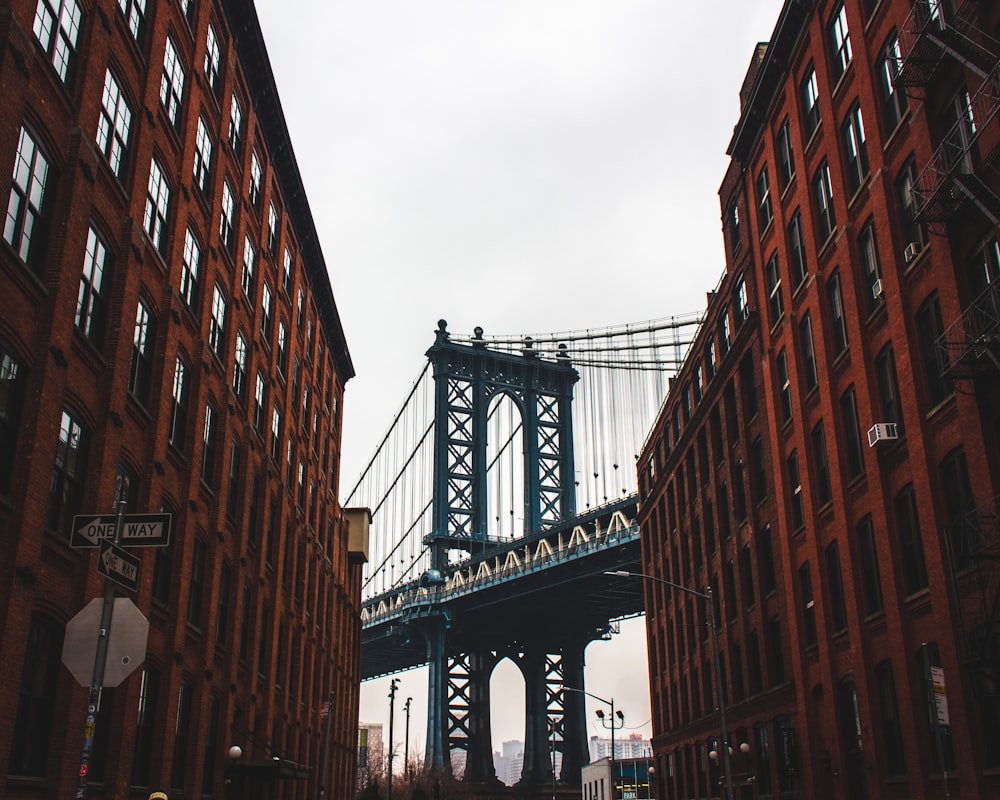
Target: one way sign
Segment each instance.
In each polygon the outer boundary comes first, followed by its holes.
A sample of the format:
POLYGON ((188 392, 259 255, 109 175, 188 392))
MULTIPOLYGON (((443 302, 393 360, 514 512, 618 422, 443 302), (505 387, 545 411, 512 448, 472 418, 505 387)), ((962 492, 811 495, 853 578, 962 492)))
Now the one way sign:
POLYGON ((139 581, 140 560, 124 549, 115 545, 111 540, 105 539, 100 542, 100 556, 98 564, 98 573, 114 581, 125 588, 134 591, 138 591, 139 581))
MULTIPOLYGON (((120 543, 124 547, 145 546, 168 546, 170 541, 170 531, 172 518, 171 514, 162 513, 158 514, 125 514, 120 543)), ((116 515, 75 515, 72 529, 71 546, 75 548, 84 548, 99 547, 104 540, 113 540, 115 528, 116 515)))

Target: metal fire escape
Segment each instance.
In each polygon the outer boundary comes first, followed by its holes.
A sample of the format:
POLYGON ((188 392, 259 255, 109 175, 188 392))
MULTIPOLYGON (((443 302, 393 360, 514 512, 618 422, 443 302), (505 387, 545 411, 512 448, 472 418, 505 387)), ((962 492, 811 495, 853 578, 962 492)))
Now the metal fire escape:
MULTIPOLYGON (((1000 44, 984 31, 989 3, 957 0, 916 0, 898 36, 902 55, 896 84, 912 93, 932 97, 961 74, 969 88, 951 102, 948 119, 953 119, 932 156, 921 168, 914 185, 915 213, 919 221, 930 223, 961 221, 975 208, 995 227, 1000 227, 1000 208, 994 163, 1000 151, 1000 129, 996 122, 1000 109, 1000 44)), ((997 738, 996 715, 1000 693, 1000 496, 949 524, 946 535, 959 618, 957 634, 960 658, 973 679, 984 713, 990 738, 997 738)), ((1000 282, 993 281, 936 341, 941 371, 949 379, 977 381, 977 387, 995 389, 1000 378, 1000 282)), ((991 744, 992 760, 1000 759, 1000 750, 991 744)))
POLYGON ((956 62, 978 81, 978 88, 970 92, 957 120, 943 136, 940 144, 918 175, 914 188, 917 217, 926 222, 946 222, 971 204, 995 224, 1000 226, 1000 198, 984 179, 987 169, 998 153, 996 132, 987 133, 1000 111, 1000 45, 976 25, 982 3, 971 0, 917 0, 899 34, 902 58, 896 82, 906 88, 927 87, 944 67, 956 62), (980 153, 983 139, 994 142, 988 153, 980 153))

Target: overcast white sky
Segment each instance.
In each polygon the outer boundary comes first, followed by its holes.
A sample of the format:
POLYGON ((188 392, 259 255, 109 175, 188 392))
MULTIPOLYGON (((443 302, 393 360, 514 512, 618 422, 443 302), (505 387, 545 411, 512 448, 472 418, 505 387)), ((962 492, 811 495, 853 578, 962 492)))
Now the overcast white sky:
MULTIPOLYGON (((420 369, 439 317, 461 334, 480 324, 488 334, 516 334, 596 328, 699 311, 724 268, 718 190, 728 162, 725 151, 739 112, 739 89, 756 43, 770 38, 782 0, 730 0, 716 3, 645 0, 259 0, 255 2, 357 373, 346 395, 342 489, 350 489, 420 369)), ((587 688, 625 710, 627 727, 651 735, 643 622, 636 619, 609 643, 596 643, 587 650, 587 688)), ((508 661, 494 679, 494 750, 505 740, 523 739, 523 685, 508 661)), ((404 700, 412 695, 411 749, 424 743, 426 672, 404 674, 397 705, 396 741, 402 747, 404 700)), ((388 724, 388 680, 363 686, 361 718, 388 724)))

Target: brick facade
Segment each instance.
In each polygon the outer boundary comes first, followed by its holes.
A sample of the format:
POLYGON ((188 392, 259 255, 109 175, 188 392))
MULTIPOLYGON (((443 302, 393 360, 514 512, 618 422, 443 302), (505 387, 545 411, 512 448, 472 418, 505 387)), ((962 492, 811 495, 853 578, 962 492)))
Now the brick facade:
POLYGON ((88 794, 121 798, 163 789, 176 796, 221 796, 228 748, 236 743, 250 759, 283 758, 308 768, 308 779, 287 783, 284 797, 314 796, 319 789, 325 724, 320 707, 334 693, 327 796, 349 796, 355 783, 360 647, 360 564, 337 499, 343 390, 354 371, 253 6, 241 0, 175 2, 16 0, 0 12, 0 194, 8 201, 0 252, 0 539, 7 553, 0 566, 0 764, 0 794, 6 797, 68 796, 76 785, 88 695, 59 663, 64 625, 85 603, 103 592, 95 551, 69 547, 72 514, 112 512, 121 476, 129 512, 170 512, 175 523, 169 548, 141 550, 140 588, 132 599, 151 621, 146 664, 102 699, 88 794))
MULTIPOLYGON (((644 567, 650 574, 713 594, 719 599, 724 681, 737 796, 829 799, 941 797, 946 769, 950 797, 988 797, 1000 792, 1000 706, 996 694, 998 572, 988 555, 1000 545, 995 529, 998 463, 997 250, 1000 181, 995 178, 999 6, 988 2, 913 4, 904 0, 788 1, 766 48, 755 50, 729 152, 732 159, 720 191, 727 264, 701 328, 639 461, 644 567), (951 725, 931 724, 931 677, 944 679, 951 725), (868 439, 875 423, 893 423, 889 438, 868 439), (731 341, 723 354, 724 323, 731 341)), ((721 771, 707 755, 718 746, 717 695, 705 681, 712 657, 702 609, 662 585, 650 584, 647 607, 654 737, 662 798, 719 797, 721 771)))

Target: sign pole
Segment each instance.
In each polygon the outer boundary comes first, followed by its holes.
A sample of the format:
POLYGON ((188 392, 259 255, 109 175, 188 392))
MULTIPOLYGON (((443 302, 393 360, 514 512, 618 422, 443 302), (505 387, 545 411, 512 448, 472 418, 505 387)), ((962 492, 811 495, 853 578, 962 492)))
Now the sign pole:
MULTIPOLYGON (((110 632, 114 607, 115 592, 114 583, 106 578, 104 590, 102 611, 92 679, 89 694, 86 719, 84 740, 78 772, 78 782, 74 800, 81 800, 85 797, 90 760, 93 748, 97 714, 100 704, 110 632)), ((117 504, 114 540, 115 545, 119 544, 124 523, 126 503, 123 499, 117 504)))
POLYGON ((328 768, 330 756, 332 728, 332 719, 334 712, 334 707, 335 691, 331 689, 329 696, 326 721, 324 733, 323 756, 319 792, 319 800, 324 800, 326 791, 328 768))

